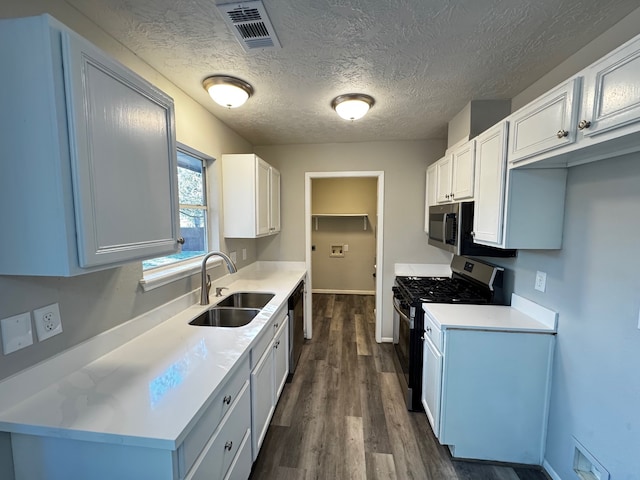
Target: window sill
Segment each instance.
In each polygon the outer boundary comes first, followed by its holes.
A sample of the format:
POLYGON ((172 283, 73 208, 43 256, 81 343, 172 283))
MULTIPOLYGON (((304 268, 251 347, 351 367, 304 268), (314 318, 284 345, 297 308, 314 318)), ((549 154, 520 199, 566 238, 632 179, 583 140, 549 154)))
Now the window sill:
MULTIPOLYGON (((175 263, 167 266, 151 269, 143 273, 143 277, 139 282, 145 292, 149 291, 195 274, 200 273, 203 256, 199 256, 180 263, 175 263)), ((212 258, 207 264, 207 268, 221 264, 223 261, 219 258, 212 258)))

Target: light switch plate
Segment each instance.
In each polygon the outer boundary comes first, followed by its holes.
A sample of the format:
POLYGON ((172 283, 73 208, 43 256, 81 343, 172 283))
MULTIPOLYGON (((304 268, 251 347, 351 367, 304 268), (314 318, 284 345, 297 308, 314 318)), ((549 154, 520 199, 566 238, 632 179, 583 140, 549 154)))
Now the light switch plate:
POLYGON ((537 271, 536 276, 534 288, 539 291, 544 292, 545 292, 546 288, 546 276, 547 276, 545 272, 537 271))
POLYGON ((2 343, 4 356, 8 354, 33 344, 33 338, 31 320, 31 314, 28 312, 0 320, 0 327, 2 334, 2 343))

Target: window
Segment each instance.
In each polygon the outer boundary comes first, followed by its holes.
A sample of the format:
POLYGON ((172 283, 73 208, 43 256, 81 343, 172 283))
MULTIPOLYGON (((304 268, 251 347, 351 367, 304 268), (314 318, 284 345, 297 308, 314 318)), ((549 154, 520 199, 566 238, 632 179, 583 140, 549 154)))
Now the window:
POLYGON ((143 271, 172 264, 205 254, 208 250, 207 231, 208 231, 207 220, 206 182, 205 165, 207 157, 184 146, 179 146, 177 154, 178 166, 178 180, 180 223, 181 235, 185 241, 180 252, 175 254, 143 261, 143 271))

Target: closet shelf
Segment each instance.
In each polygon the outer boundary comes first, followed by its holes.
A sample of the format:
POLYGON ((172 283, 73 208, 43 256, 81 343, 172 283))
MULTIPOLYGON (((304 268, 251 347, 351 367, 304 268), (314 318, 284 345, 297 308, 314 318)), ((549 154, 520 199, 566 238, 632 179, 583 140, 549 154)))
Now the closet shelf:
POLYGON ((368 213, 326 213, 324 214, 312 214, 312 218, 314 218, 315 222, 315 230, 318 230, 318 218, 322 217, 327 218, 363 218, 363 229, 367 230, 368 217, 368 213))

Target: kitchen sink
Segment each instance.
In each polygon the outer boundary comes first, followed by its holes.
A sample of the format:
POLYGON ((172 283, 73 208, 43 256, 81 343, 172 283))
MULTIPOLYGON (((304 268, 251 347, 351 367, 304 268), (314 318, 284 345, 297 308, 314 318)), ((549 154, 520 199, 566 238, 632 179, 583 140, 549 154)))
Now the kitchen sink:
POLYGON ((276 295, 271 293, 257 292, 237 292, 232 294, 231 294, 216 304, 216 307, 254 308, 261 309, 276 295))
POLYGON ((220 307, 216 306, 204 312, 188 324, 198 326, 231 327, 240 327, 249 324, 259 313, 261 309, 253 308, 238 308, 220 307))

